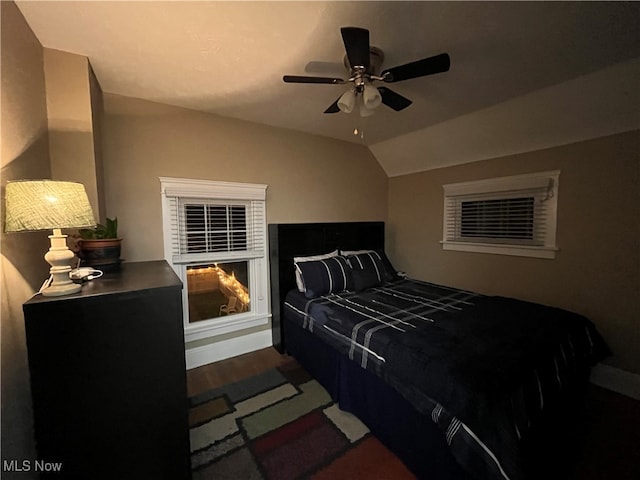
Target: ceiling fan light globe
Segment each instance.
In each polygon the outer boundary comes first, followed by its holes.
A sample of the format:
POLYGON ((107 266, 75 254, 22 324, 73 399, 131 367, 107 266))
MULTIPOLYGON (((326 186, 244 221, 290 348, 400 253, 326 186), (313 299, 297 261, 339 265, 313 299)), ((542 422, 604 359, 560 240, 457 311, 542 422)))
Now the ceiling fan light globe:
POLYGON ((361 104, 359 108, 359 113, 361 117, 368 117, 374 114, 376 110, 367 108, 364 104, 361 104))
POLYGON ((348 90, 338 99, 337 105, 340 110, 345 113, 350 113, 353 109, 355 105, 356 101, 356 93, 352 90, 348 90))
POLYGON ((363 101, 364 107, 370 110, 377 108, 382 102, 382 97, 380 93, 377 88, 370 85, 365 85, 363 93, 363 101))

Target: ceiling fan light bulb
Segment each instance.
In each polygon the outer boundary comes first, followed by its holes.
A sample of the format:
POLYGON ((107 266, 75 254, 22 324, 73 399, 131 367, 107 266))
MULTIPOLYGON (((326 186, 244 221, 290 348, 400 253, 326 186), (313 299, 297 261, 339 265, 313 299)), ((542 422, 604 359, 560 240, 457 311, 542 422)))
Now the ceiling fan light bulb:
POLYGON ((377 108, 381 104, 382 100, 381 94, 377 88, 370 85, 365 85, 363 93, 363 102, 365 107, 370 110, 377 108))
POLYGON ((352 90, 348 90, 338 99, 337 105, 340 110, 345 113, 350 113, 353 109, 355 105, 356 101, 356 93, 352 90))

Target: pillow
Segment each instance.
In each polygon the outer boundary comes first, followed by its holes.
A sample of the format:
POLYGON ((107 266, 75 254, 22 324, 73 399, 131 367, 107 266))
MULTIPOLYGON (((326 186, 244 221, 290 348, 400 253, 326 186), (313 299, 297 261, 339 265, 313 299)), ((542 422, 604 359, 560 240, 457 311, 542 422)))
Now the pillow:
POLYGON ((296 263, 301 262, 321 260, 337 256, 339 256, 339 252, 337 249, 332 252, 326 254, 322 254, 307 256, 298 256, 293 258, 295 264, 296 263))
POLYGON ((382 285, 386 282, 386 271, 379 254, 373 250, 368 252, 352 255, 347 258, 352 269, 353 273, 358 272, 364 272, 355 274, 354 279, 358 283, 356 291, 382 285))
POLYGON ((385 268, 385 276, 386 281, 392 281, 398 279, 398 274, 396 270, 393 266, 383 250, 379 250, 375 252, 379 257, 382 263, 385 268))
POLYGON ((351 270, 347 261, 344 257, 339 256, 335 256, 330 258, 314 261, 299 262, 296 267, 300 270, 305 289, 304 292, 306 298, 315 298, 323 295, 340 292, 352 289, 351 274, 351 270))
POLYGON ((302 256, 294 257, 295 274, 297 287, 300 292, 304 293, 305 289, 303 281, 301 277, 301 273, 297 265, 300 262, 314 261, 321 260, 333 257, 340 255, 337 249, 335 251, 325 254, 316 255, 308 256, 302 256))
POLYGON ((374 251, 370 249, 366 249, 364 250, 358 250, 348 251, 340 250, 340 255, 344 256, 346 257, 363 253, 373 252, 374 251))
POLYGON ((369 249, 367 250, 361 250, 347 251, 341 250, 340 254, 347 257, 364 253, 375 253, 377 257, 381 260, 385 268, 385 281, 392 281, 397 279, 397 272, 391 263, 383 250, 375 250, 369 249))
POLYGON ((354 291, 359 292, 363 290, 381 285, 381 283, 374 269, 353 269, 351 272, 352 279, 352 283, 354 291))

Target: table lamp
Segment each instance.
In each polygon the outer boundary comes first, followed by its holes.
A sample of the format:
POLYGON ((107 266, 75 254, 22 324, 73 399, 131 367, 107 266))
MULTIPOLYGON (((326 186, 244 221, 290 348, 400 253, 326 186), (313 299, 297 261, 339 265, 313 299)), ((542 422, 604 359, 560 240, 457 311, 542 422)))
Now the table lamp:
POLYGON ((61 234, 61 229, 93 227, 96 223, 84 186, 79 183, 65 181, 43 180, 23 180, 6 182, 5 233, 46 230, 53 229, 53 234, 49 236, 51 247, 44 257, 50 265, 51 282, 40 291, 45 296, 59 296, 79 292, 82 286, 73 282, 69 275, 74 254, 68 247, 66 241, 67 235, 61 234))

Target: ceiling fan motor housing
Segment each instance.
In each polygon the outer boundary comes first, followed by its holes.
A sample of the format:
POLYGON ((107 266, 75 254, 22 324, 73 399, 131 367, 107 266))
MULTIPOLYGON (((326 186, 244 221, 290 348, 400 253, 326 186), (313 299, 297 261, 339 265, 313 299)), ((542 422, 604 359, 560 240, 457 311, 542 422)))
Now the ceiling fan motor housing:
MULTIPOLYGON (((383 51, 379 47, 371 46, 369 50, 370 58, 370 65, 369 69, 365 73, 376 76, 379 75, 382 63, 384 59, 384 55, 383 51)), ((345 54, 343 61, 346 68, 350 71, 352 75, 356 73, 356 70, 351 66, 347 55, 345 54)))

